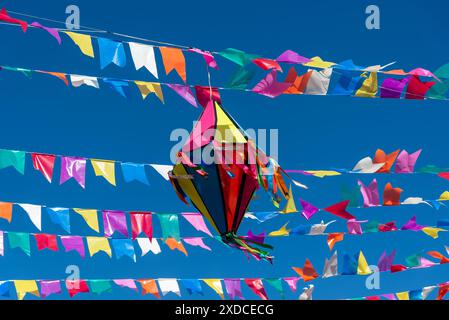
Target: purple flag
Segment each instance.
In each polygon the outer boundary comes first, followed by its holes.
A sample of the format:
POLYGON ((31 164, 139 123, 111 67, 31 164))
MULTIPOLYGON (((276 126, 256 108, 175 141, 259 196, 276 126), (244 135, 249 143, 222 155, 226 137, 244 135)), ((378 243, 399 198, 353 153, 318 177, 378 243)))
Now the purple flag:
POLYGON ((304 200, 300 199, 300 203, 303 209, 302 211, 302 215, 308 220, 315 214, 319 211, 319 209, 310 203, 309 203, 304 200))
POLYGON ((41 280, 40 283, 40 291, 42 298, 45 298, 52 294, 61 294, 61 285, 59 280, 53 280, 49 281, 45 280, 41 280))
POLYGON ((83 238, 79 236, 61 236, 61 240, 62 244, 64 247, 66 252, 73 251, 77 251, 83 259, 85 256, 85 249, 84 245, 83 238))
POLYGON ((64 183, 71 178, 73 178, 79 183, 82 188, 85 188, 85 182, 86 162, 86 158, 74 157, 69 157, 61 156, 61 167, 60 184, 64 183))
POLYGON ((236 297, 241 299, 243 300, 244 299, 242 295, 240 279, 224 279, 224 282, 227 294, 229 295, 230 299, 234 300, 236 297))
POLYGON ((257 243, 263 244, 265 239, 265 234, 264 232, 259 234, 253 234, 251 230, 249 230, 246 238, 251 241, 257 243))
POLYGON ((421 225, 418 225, 416 222, 416 216, 414 216, 400 228, 402 229, 400 230, 406 230, 419 231, 423 229, 425 227, 421 225))
POLYGON ((31 26, 42 29, 46 31, 51 35, 57 40, 60 45, 61 43, 61 39, 57 29, 43 26, 43 25, 38 22, 35 22, 31 23, 31 26))
POLYGON ((396 98, 396 99, 400 98, 403 90, 411 78, 412 77, 407 77, 400 80, 398 80, 394 78, 386 78, 383 82, 381 86, 381 98, 396 98))
POLYGON ((194 96, 192 92, 190 87, 185 85, 173 84, 167 84, 167 86, 171 88, 173 90, 179 95, 192 105, 197 108, 198 107, 194 96))
POLYGON ((364 207, 378 206, 380 203, 379 197, 378 190, 377 180, 375 179, 374 178, 367 188, 359 179, 358 184, 360 186, 360 190, 363 197, 364 203, 364 207))
POLYGON ((106 237, 111 237, 114 233, 116 231, 122 234, 123 236, 128 237, 128 233, 126 217, 125 213, 122 211, 104 210, 102 211, 103 221, 104 233, 106 237))
POLYGON ((420 149, 415 152, 411 154, 410 154, 405 150, 402 151, 398 156, 396 160, 396 164, 395 171, 397 173, 411 173, 414 171, 414 167, 419 156, 422 150, 423 149, 420 149))
POLYGON ((277 70, 273 70, 265 76, 266 77, 256 84, 252 91, 269 97, 273 98, 281 94, 291 86, 291 83, 278 82, 276 81, 277 77, 277 70))
POLYGON ((390 255, 386 255, 386 252, 384 251, 381 256, 378 262, 378 265, 379 271, 383 272, 384 271, 390 271, 391 267, 393 263, 396 251, 394 249, 390 255))
POLYGON ((287 50, 284 52, 277 58, 276 59, 277 62, 281 62, 295 64, 304 64, 311 61, 311 59, 306 58, 291 50, 287 50))
POLYGON ((348 234, 362 234, 363 232, 362 233, 361 223, 365 223, 369 221, 368 220, 360 221, 358 221, 354 219, 351 219, 347 221, 348 234))

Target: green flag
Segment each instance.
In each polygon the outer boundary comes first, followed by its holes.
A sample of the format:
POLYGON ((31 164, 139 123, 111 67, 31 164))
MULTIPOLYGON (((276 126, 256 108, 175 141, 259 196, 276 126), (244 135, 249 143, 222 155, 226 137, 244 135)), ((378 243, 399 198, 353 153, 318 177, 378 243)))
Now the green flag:
POLYGON ((105 292, 112 292, 111 280, 89 280, 89 285, 91 292, 92 292, 96 294, 101 294, 105 292))
POLYGON ((278 278, 272 278, 268 279, 263 280, 270 285, 279 293, 283 300, 284 298, 284 293, 282 285, 282 280, 278 278))
POLYGON ((174 214, 160 214, 158 215, 161 226, 163 237, 165 239, 167 239, 171 237, 175 239, 176 241, 180 241, 180 235, 179 224, 178 215, 174 214))
POLYGON ((351 207, 357 207, 361 205, 361 198, 360 200, 361 195, 360 188, 359 186, 353 187, 351 187, 347 185, 342 185, 341 190, 342 199, 340 200, 349 200, 349 202, 348 206, 351 207))
POLYGON ((233 75, 229 83, 229 87, 239 89, 245 89, 250 81, 254 77, 256 73, 255 68, 247 68, 241 67, 243 68, 238 68, 236 71, 233 75))
POLYGON ((248 54, 243 51, 236 49, 232 48, 228 48, 218 53, 220 54, 221 56, 243 67, 255 59, 259 57, 258 56, 253 54, 248 54))
POLYGON ((434 72, 434 75, 439 78, 442 82, 436 81, 435 83, 430 89, 428 93, 428 97, 431 98, 440 99, 444 99, 446 98, 446 94, 449 89, 449 63, 442 66, 434 72))
POLYGON ((416 267, 421 265, 420 260, 421 256, 417 254, 413 254, 415 255, 408 256, 405 260, 408 267, 416 267))
POLYGON ((29 257, 31 253, 30 246, 30 236, 28 233, 24 233, 8 232, 8 237, 9 245, 10 249, 19 248, 23 251, 24 251, 29 257))
POLYGON ((378 228, 379 224, 377 221, 370 221, 363 225, 363 232, 366 233, 373 233, 378 232, 378 228))
POLYGON ((443 168, 438 167, 434 165, 427 165, 417 170, 417 172, 424 173, 439 174, 437 173, 448 171, 449 169, 443 168))
POLYGON ((0 169, 3 169, 11 166, 15 168, 19 173, 24 174, 25 168, 25 152, 23 151, 18 151, 6 150, 0 149, 0 169))

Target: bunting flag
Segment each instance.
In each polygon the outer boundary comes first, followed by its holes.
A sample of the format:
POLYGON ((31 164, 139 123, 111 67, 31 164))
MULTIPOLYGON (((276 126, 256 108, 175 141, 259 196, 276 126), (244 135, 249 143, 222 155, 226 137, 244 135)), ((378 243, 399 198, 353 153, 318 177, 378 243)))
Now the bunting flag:
POLYGON ((44 30, 48 32, 51 36, 57 40, 58 44, 61 44, 61 39, 58 31, 56 28, 52 28, 44 26, 38 22, 32 22, 30 25, 30 26, 44 30))
POLYGON ((165 70, 167 75, 172 71, 175 70, 185 84, 186 82, 186 71, 185 60, 184 55, 181 49, 168 47, 159 47, 162 57, 165 70))
POLYGON ((42 230, 42 222, 41 224, 42 217, 42 213, 41 206, 37 205, 27 204, 18 204, 27 214, 32 222, 38 230, 42 230))
POLYGON ((245 282, 252 291, 263 300, 268 300, 268 297, 265 291, 262 281, 262 279, 244 279, 245 282))
POLYGON ((51 183, 52 181, 53 172, 56 156, 52 155, 44 154, 31 153, 34 168, 42 173, 43 175, 47 180, 47 181, 51 183))
POLYGON ((0 21, 1 21, 9 23, 16 24, 20 25, 23 32, 26 32, 28 27, 28 23, 25 21, 14 18, 9 16, 6 10, 7 9, 2 8, 0 12, 0 21))
POLYGON ((87 76, 83 75, 75 75, 71 74, 70 77, 70 81, 73 87, 79 87, 83 85, 89 86, 98 89, 100 88, 98 80, 96 77, 87 76))
POLYGON ((64 183, 71 178, 75 179, 82 188, 85 188, 86 158, 74 157, 61 157, 61 165, 60 184, 64 183))
POLYGON ((17 171, 23 175, 25 170, 25 152, 21 151, 6 150, 0 149, 0 169, 6 168, 9 167, 14 167, 17 171))
POLYGON ((82 34, 73 32, 65 31, 64 33, 68 35, 72 40, 79 48, 83 54, 88 56, 92 58, 94 58, 94 52, 92 44, 91 36, 89 35, 82 34))
POLYGON ((156 78, 158 78, 158 73, 154 50, 153 46, 133 42, 129 42, 129 46, 131 54, 136 70, 138 70, 144 67, 156 78))
POLYGON ((218 70, 218 66, 216 61, 213 55, 208 51, 204 51, 200 49, 194 48, 189 48, 188 51, 197 53, 201 55, 204 59, 208 67, 210 67, 218 70))
POLYGON ((91 163, 94 170, 96 176, 100 176, 104 177, 106 181, 108 181, 111 185, 116 186, 115 171, 115 162, 112 161, 96 160, 91 159, 91 163))
POLYGON ((166 85, 170 88, 183 98, 188 102, 195 107, 197 107, 196 101, 190 87, 188 86, 173 84, 168 84, 166 85))
POLYGON ((307 282, 315 279, 319 276, 318 274, 313 267, 311 263, 307 258, 303 267, 304 268, 292 267, 292 269, 305 281, 303 282, 307 282))
POLYGON ((103 210, 102 213, 103 220, 103 224, 105 232, 104 233, 106 237, 111 237, 116 231, 126 237, 128 237, 128 233, 126 217, 125 212, 121 211, 107 210, 103 210))
POLYGON ((153 93, 157 96, 161 103, 164 103, 164 98, 161 86, 161 84, 152 82, 136 81, 134 81, 134 82, 138 88, 141 94, 143 99, 145 99, 148 95, 153 93))
POLYGON ((100 65, 101 69, 103 69, 112 63, 120 67, 125 67, 126 63, 126 57, 124 48, 123 43, 114 41, 106 38, 97 38, 99 48, 100 56, 100 65))

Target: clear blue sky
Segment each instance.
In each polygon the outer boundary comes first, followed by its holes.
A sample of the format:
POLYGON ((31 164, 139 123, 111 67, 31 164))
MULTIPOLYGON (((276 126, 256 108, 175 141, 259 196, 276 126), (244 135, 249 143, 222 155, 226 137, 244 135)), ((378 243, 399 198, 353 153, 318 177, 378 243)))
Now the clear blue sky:
MULTIPOLYGON (((447 1, 374 1, 381 9, 381 30, 370 31, 365 28, 365 8, 372 1, 285 1, 278 3, 263 1, 228 1, 224 2, 196 1, 129 1, 122 3, 78 0, 82 24, 158 40, 215 50, 232 47, 274 58, 288 48, 310 57, 317 55, 336 62, 351 58, 359 65, 384 64, 398 60, 396 67, 407 69, 420 66, 432 70, 449 61, 447 1)), ((189 128, 200 112, 166 89, 166 106, 151 98, 143 102, 135 90, 132 99, 127 101, 109 89, 67 88, 55 78, 36 75, 30 80, 19 74, 0 72, 0 87, 2 111, 0 148, 23 150, 150 163, 168 163, 170 147, 169 134, 173 128, 189 128)), ((427 164, 448 166, 447 125, 449 106, 447 102, 398 101, 359 99, 343 97, 287 96, 271 99, 257 95, 226 91, 222 92, 223 106, 246 128, 279 128, 279 161, 284 168, 317 169, 335 167, 351 167, 358 159, 371 154, 379 147, 387 151, 404 148, 409 151, 424 148, 417 167, 427 164)), ((80 266, 82 278, 172 278, 278 277, 295 276, 290 266, 301 266, 308 257, 320 273, 325 259, 331 255, 324 237, 291 237, 270 240, 276 257, 274 265, 247 259, 239 252, 209 241, 214 253, 190 247, 188 258, 163 246, 163 253, 156 256, 149 254, 135 264, 128 259, 112 260, 102 254, 82 260, 74 253, 37 252, 33 242, 31 259, 18 250, 8 251, 0 260, 0 279, 64 279, 66 266, 71 264, 80 266)), ((95 176, 89 165, 85 191, 71 181, 61 186, 47 183, 38 172, 34 172, 28 158, 26 175, 22 177, 12 170, 0 170, 0 200, 68 207, 139 209, 162 212, 190 211, 176 197, 169 184, 150 171, 151 186, 124 183, 120 174, 115 188, 95 176)), ((33 30, 23 35, 18 28, 0 26, 1 45, 0 64, 29 68, 82 74, 154 80, 146 71, 135 72, 128 52, 128 65, 124 70, 112 65, 101 72, 98 59, 86 58, 64 35, 62 46, 44 32, 33 30)), ((349 276, 315 281, 314 299, 345 298, 401 291, 447 281, 448 265, 425 270, 382 275, 380 291, 366 290, 363 276, 349 276)), ((375 264, 383 250, 399 250, 395 263, 403 263, 406 256, 423 251, 443 249, 449 235, 445 234, 435 241, 421 233, 402 232, 348 237, 336 246, 338 252, 355 253, 362 249, 369 263, 375 264)), ((437 211, 425 206, 350 211, 359 218, 383 221, 396 220, 400 226, 416 213, 419 223, 432 225, 449 213, 447 207, 437 211)), ((448 187, 447 181, 429 175, 378 176, 380 187, 389 181, 404 189, 404 196, 420 196, 433 200, 448 187)), ((308 191, 296 190, 296 195, 322 207, 341 200, 340 189, 343 184, 355 186, 357 182, 353 175, 322 179, 301 179, 311 187, 308 191)), ((65 21, 65 7, 74 2, 46 0, 35 4, 28 1, 2 1, 1 5, 11 10, 65 21)), ((306 222, 300 216, 279 217, 261 225, 245 219, 241 232, 275 230, 289 219, 293 225, 306 222)), ((187 76, 190 83, 207 84, 205 68, 200 57, 189 55, 187 59, 187 76)), ((36 232, 23 214, 17 213, 11 226, 1 220, 0 228, 18 231, 36 232)), ((77 298, 138 299, 142 297, 126 289, 115 288, 113 293, 98 297, 84 295, 77 298)), ((233 69, 233 65, 220 59, 222 71, 212 73, 213 84, 224 84, 233 69)), ((80 218, 72 216, 73 234, 92 235, 80 218)), ((43 214, 43 232, 54 233, 60 232, 43 214)), ((272 210, 271 202, 259 200, 251 207, 255 210, 272 210)), ((328 221, 334 217, 320 212, 310 222, 328 221)), ((181 231, 185 235, 198 235, 195 230, 182 222, 181 231)), ((204 286, 205 298, 218 298, 211 290, 204 286)), ((245 297, 257 298, 243 283, 245 297)), ((344 223, 339 223, 329 230, 344 230, 344 223)), ((267 285, 269 297, 280 297, 267 285)), ((298 298, 285 286, 287 298, 298 298)), ((172 75, 161 79, 174 82, 177 78, 172 75)), ((159 58, 159 72, 163 75, 163 67, 159 58)), ((362 180, 368 184, 370 176, 362 180)))

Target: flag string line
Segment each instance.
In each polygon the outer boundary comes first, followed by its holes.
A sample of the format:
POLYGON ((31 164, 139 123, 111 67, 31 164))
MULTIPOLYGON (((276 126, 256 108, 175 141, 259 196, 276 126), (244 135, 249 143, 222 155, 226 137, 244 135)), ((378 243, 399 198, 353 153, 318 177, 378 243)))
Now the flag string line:
MULTIPOLYGON (((62 74, 66 76, 77 76, 94 78, 99 79, 104 81, 111 80, 124 81, 122 82, 133 83, 140 82, 157 84, 165 86, 175 85, 192 88, 199 87, 206 87, 205 85, 191 84, 167 82, 153 81, 110 77, 87 75, 83 75, 75 73, 70 73, 58 71, 50 71, 20 67, 13 67, 5 65, 0 65, 0 68, 6 71, 23 73, 21 72, 28 71, 36 73, 52 75, 51 73, 62 74)), ((346 95, 329 93, 323 94, 311 94, 305 93, 291 94, 283 93, 280 95, 317 96, 347 97, 370 99, 386 99, 379 96, 369 97, 360 97, 355 95, 356 89, 354 93, 346 95)), ((227 90, 263 95, 253 91, 252 89, 221 86, 212 86, 210 80, 210 72, 207 66, 208 84, 209 89, 227 90)), ((408 95, 424 99, 406 99, 403 95, 395 100, 413 100, 415 101, 426 100, 449 101, 449 97, 444 99, 432 97, 426 97, 418 94, 408 93, 408 95)), ((386 89, 389 91, 397 93, 401 93, 405 90, 397 90, 390 88, 386 88, 380 85, 376 87, 379 89, 386 89)), ((336 71, 332 72, 338 75, 343 75, 337 71, 336 71)), ((212 91, 210 90, 210 94, 212 97, 212 91)))
MULTIPOLYGON (((191 49, 195 47, 193 47, 155 40, 134 36, 116 32, 85 26, 80 26, 78 27, 89 30, 89 31, 102 32, 106 34, 129 39, 145 42, 158 44, 161 46, 167 46, 176 47, 185 50, 191 49)), ((15 11, 9 11, 9 12, 20 16, 29 17, 35 19, 51 22, 59 24, 66 25, 66 23, 62 21, 27 14, 15 11)), ((392 62, 380 68, 379 70, 375 70, 375 72, 388 74, 387 71, 382 71, 382 68, 392 65, 397 62, 392 62)), ((200 50, 214 54, 219 54, 219 52, 214 50, 210 50, 200 49, 200 50)), ((351 71, 370 72, 369 70, 363 69, 355 68, 351 71)), ((334 68, 340 66, 337 62, 330 68, 334 68)), ((17 24, 4 22, 4 24, 8 24, 14 26, 18 26, 17 24)), ((77 32, 77 29, 68 30, 72 32, 77 32)), ((100 38, 97 36, 91 36, 94 38, 100 38)), ((120 41, 122 42, 129 43, 128 41, 120 41)), ((432 77, 424 75, 423 77, 432 77)), ((54 28, 58 30, 60 28, 54 28)), ((317 69, 323 69, 322 67, 317 69)), ((275 60, 274 58, 270 60, 275 60)))

